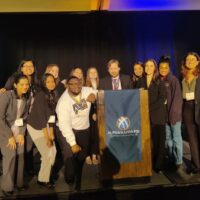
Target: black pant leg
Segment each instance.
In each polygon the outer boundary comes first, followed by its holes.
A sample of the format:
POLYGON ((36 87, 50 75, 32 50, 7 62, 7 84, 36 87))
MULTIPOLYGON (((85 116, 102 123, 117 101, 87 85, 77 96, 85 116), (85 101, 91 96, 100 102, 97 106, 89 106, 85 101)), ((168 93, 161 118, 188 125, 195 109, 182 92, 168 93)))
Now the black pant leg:
POLYGON ((184 125, 186 129, 187 134, 190 147, 191 157, 192 164, 193 164, 196 169, 200 171, 200 146, 199 139, 200 141, 199 132, 199 128, 195 122, 195 102, 191 101, 185 101, 183 105, 183 119, 184 125))
POLYGON ((63 160, 62 151, 59 144, 58 139, 59 141, 58 134, 61 134, 59 130, 57 130, 59 129, 55 127, 54 129, 55 137, 55 144, 57 152, 55 160, 55 162, 52 168, 51 179, 53 181, 57 180, 59 176, 59 172, 61 169, 64 163, 63 160), (59 131, 57 134, 56 131, 59 131))
POLYGON ((73 155, 73 157, 69 158, 66 159, 64 165, 65 165, 64 174, 65 181, 69 184, 74 183, 76 174, 76 170, 77 166, 76 167, 77 163, 76 165, 76 159, 73 155))
POLYGON ((29 173, 27 174, 33 175, 34 173, 34 163, 33 148, 34 147, 32 139, 28 132, 29 131, 26 131, 25 140, 24 158, 25 160, 25 170, 29 173))
POLYGON ((153 157, 152 161, 153 163, 153 167, 154 169, 160 171, 158 170, 163 170, 165 167, 165 157, 166 153, 165 146, 165 141, 166 137, 165 130, 165 125, 151 125, 151 132, 153 143, 153 157))

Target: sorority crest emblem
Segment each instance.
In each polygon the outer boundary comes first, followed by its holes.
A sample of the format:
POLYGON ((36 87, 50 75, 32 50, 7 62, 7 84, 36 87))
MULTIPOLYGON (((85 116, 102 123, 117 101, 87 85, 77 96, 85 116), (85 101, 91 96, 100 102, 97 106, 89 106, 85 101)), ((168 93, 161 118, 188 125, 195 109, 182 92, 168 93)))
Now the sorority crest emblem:
POLYGON ((125 116, 122 116, 118 118, 116 124, 117 128, 122 131, 125 131, 129 129, 130 127, 130 119, 129 118, 125 116))

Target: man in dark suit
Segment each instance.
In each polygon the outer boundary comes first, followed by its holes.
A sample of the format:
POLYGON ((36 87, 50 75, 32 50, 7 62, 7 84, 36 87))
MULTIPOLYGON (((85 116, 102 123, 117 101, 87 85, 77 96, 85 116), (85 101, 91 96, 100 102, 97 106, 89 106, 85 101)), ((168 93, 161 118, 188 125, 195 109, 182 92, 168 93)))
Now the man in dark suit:
POLYGON ((132 89, 132 85, 130 77, 128 75, 120 74, 120 66, 119 61, 115 59, 111 59, 108 63, 107 65, 108 71, 110 76, 104 78, 100 80, 100 89, 105 90, 115 90, 128 89, 132 89))

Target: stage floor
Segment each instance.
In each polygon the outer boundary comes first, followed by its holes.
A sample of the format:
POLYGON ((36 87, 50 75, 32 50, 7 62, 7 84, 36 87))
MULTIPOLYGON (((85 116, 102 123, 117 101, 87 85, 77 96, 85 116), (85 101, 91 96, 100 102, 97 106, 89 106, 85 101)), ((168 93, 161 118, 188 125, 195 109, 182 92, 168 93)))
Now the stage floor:
MULTIPOLYGON (((173 173, 169 173, 159 174, 154 172, 149 182, 145 183, 139 183, 134 181, 130 181, 125 183, 117 183, 112 185, 114 186, 107 188, 103 188, 99 180, 98 166, 85 164, 83 169, 82 184, 81 190, 79 193, 65 183, 63 175, 63 169, 61 169, 59 174, 59 178, 56 183, 56 187, 52 190, 52 189, 43 188, 37 184, 37 176, 30 177, 26 174, 25 179, 29 186, 27 190, 19 192, 16 189, 14 194, 11 199, 99 199, 106 198, 108 196, 113 199, 117 199, 117 197, 124 200, 131 196, 129 195, 137 194, 136 197, 141 192, 142 195, 146 194, 146 197, 152 193, 150 192, 155 192, 159 195, 161 191, 166 192, 166 197, 169 193, 165 191, 170 191, 172 190, 177 192, 177 196, 179 189, 182 191, 190 188, 199 188, 194 190, 199 192, 200 195, 200 175, 190 175, 191 179, 187 182, 183 182, 178 179, 174 177, 173 173)), ((189 159, 190 155, 188 149, 188 144, 184 142, 184 158, 185 160, 189 159)), ((2 193, 0 190, 0 198, 2 199, 4 198, 2 193)), ((165 198, 162 196, 162 200, 165 198)), ((158 197, 157 195, 154 197, 158 197)))

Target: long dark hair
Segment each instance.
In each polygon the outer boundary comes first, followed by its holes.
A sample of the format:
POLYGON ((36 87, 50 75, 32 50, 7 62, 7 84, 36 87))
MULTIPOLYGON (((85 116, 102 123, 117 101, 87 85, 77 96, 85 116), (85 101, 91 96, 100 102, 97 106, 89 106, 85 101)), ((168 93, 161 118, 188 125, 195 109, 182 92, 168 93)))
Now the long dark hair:
MULTIPOLYGON (((17 89, 14 87, 14 84, 18 84, 21 79, 27 79, 29 81, 27 76, 22 74, 17 73, 14 75, 14 79, 13 88, 15 89, 13 89, 17 97, 18 97, 17 89)), ((22 98, 24 98, 28 99, 29 95, 28 94, 28 90, 27 93, 23 94, 22 93, 22 98)))
POLYGON ((31 59, 27 58, 29 59, 23 59, 20 63, 17 71, 19 74, 23 74, 21 70, 21 69, 24 65, 26 62, 31 62, 33 63, 34 71, 34 72, 31 76, 30 89, 34 94, 38 88, 39 82, 37 76, 37 72, 35 62, 31 59))
POLYGON ((46 73, 44 74, 43 75, 41 79, 40 85, 42 90, 45 94, 45 95, 48 105, 51 109, 55 109, 57 102, 56 93, 55 95, 55 90, 49 91, 46 86, 46 81, 49 76, 51 76, 54 80, 56 86, 56 81, 53 75, 49 74, 50 73, 46 73))
POLYGON ((133 68, 132 81, 135 82, 140 78, 142 77, 139 77, 135 74, 134 69, 135 64, 136 65, 140 65, 143 69, 143 71, 142 78, 144 75, 144 66, 142 62, 138 61, 133 64, 133 68))

